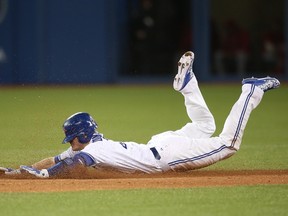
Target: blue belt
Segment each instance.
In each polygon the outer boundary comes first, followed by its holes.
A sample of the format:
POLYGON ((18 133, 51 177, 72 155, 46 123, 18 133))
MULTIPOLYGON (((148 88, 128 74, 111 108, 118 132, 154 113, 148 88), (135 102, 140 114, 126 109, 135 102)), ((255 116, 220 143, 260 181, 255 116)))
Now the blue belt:
POLYGON ((161 158, 161 157, 158 152, 156 148, 154 147, 150 148, 150 149, 152 152, 156 160, 160 160, 161 158))

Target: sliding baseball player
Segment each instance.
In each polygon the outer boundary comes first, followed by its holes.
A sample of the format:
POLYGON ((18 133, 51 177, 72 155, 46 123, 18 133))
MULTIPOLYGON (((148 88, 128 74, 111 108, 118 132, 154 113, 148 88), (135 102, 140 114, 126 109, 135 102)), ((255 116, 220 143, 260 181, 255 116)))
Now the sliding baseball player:
POLYGON ((167 131, 153 136, 147 144, 143 144, 129 141, 115 141, 107 138, 97 130, 98 126, 92 117, 88 113, 82 112, 75 113, 66 120, 63 125, 65 136, 63 143, 69 143, 70 147, 62 153, 54 157, 46 158, 30 166, 22 166, 18 169, 4 168, 0 169, 7 174, 17 174, 25 172, 40 178, 56 177, 68 172, 76 172, 77 167, 91 167, 95 168, 95 173, 99 169, 111 168, 126 173, 133 173, 137 171, 148 173, 160 173, 169 171, 192 170, 205 167, 232 156, 239 150, 245 128, 252 110, 256 108, 262 99, 264 92, 279 87, 281 83, 275 78, 270 77, 260 78, 250 78, 242 80, 242 91, 238 99, 232 108, 226 120, 222 131, 219 136, 211 137, 215 131, 215 124, 213 116, 207 106, 199 88, 197 80, 192 69, 194 58, 194 53, 188 50, 180 59, 178 65, 178 72, 174 80, 173 87, 183 95, 187 113, 191 121, 178 130, 174 131, 167 131))

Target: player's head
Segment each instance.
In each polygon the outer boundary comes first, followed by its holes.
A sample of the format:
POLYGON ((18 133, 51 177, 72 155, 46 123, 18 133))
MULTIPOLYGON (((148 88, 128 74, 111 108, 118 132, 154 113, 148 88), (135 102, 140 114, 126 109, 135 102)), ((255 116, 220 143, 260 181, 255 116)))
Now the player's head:
POLYGON ((78 112, 69 117, 64 123, 63 125, 63 129, 66 137, 64 138, 63 143, 66 143, 71 141, 75 138, 77 137, 80 143, 84 144, 89 143, 91 139, 97 128, 97 124, 94 120, 88 113, 82 112, 78 112))

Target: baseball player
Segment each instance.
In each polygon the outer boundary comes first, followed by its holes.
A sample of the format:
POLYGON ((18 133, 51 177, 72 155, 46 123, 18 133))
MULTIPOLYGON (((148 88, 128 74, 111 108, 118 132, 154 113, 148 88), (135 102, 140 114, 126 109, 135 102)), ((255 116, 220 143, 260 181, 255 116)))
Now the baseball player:
POLYGON ((191 121, 180 129, 175 131, 167 131, 153 136, 147 144, 140 144, 133 142, 127 142, 115 141, 107 138, 97 131, 97 124, 89 114, 84 112, 75 113, 66 120, 63 125, 65 136, 63 143, 70 142, 70 147, 62 153, 54 157, 47 158, 30 166, 20 166, 20 169, 15 170, 8 168, 0 168, 7 174, 13 174, 23 172, 27 172, 35 176, 42 178, 56 177, 67 172, 73 172, 78 166, 91 167, 98 169, 112 168, 122 172, 131 173, 138 171, 146 173, 159 173, 168 171, 189 170, 197 169, 208 166, 231 156, 239 150, 245 127, 252 111, 257 107, 266 91, 279 87, 281 83, 275 78, 270 77, 260 78, 247 78, 242 81, 242 91, 240 96, 232 108, 230 113, 227 118, 222 131, 219 136, 212 137, 215 130, 215 124, 213 116, 209 110, 199 89, 197 80, 193 72, 192 67, 194 59, 194 53, 188 50, 180 59, 178 65, 178 72, 175 77, 173 85, 174 89, 183 94, 187 113, 191 121))

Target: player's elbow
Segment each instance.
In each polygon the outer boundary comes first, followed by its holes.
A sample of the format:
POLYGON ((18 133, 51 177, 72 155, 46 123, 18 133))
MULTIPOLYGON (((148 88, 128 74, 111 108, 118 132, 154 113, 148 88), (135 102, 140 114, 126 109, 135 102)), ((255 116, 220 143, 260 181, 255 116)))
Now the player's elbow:
POLYGON ((77 154, 73 157, 73 161, 76 163, 80 164, 84 166, 91 166, 95 164, 95 161, 93 157, 89 154, 84 152, 81 152, 77 154))

